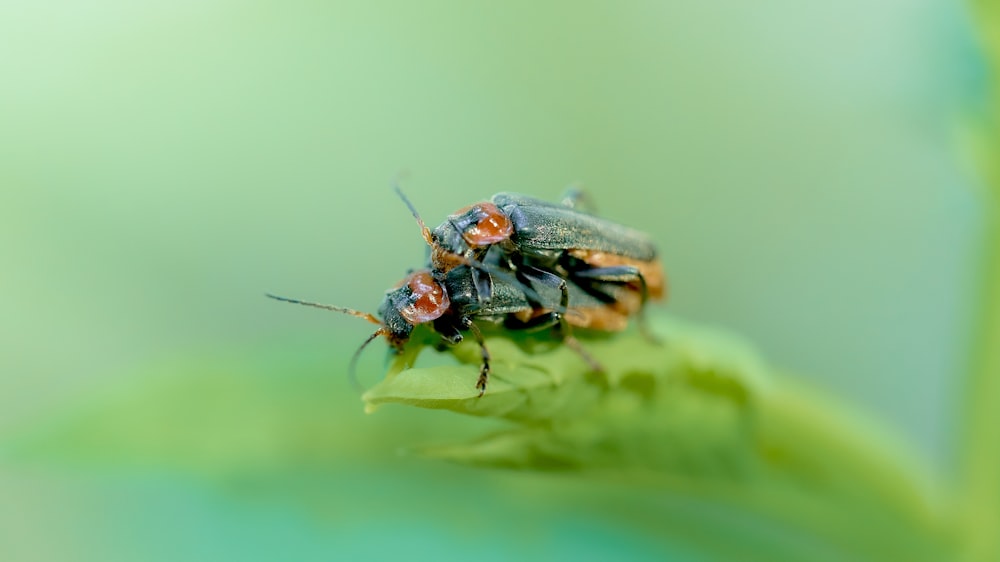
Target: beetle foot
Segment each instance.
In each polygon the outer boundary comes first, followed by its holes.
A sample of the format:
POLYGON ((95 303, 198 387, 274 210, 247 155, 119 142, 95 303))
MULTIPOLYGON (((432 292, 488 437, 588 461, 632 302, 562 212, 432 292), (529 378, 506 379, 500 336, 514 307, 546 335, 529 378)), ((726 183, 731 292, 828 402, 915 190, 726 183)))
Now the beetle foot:
POLYGON ((478 380, 476 384, 476 388, 479 389, 479 397, 482 397, 485 392, 487 386, 489 371, 485 369, 481 371, 481 372, 478 380))

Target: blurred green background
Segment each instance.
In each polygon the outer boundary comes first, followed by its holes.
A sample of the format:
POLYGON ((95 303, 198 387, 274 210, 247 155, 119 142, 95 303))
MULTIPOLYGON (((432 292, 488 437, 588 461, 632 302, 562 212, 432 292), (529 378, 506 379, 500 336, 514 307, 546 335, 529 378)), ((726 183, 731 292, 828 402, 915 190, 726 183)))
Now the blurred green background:
MULTIPOLYGON (((587 516, 569 501, 535 505, 533 492, 552 483, 510 473, 482 473, 393 455, 420 433, 418 418, 458 433, 479 423, 435 412, 365 414, 343 377, 347 354, 371 331, 362 321, 268 302, 264 291, 375 311, 383 291, 423 260, 425 250, 412 220, 388 186, 398 171, 409 171, 404 188, 429 223, 497 191, 514 190, 554 200, 572 181, 583 181, 603 215, 647 231, 658 241, 671 282, 670 313, 741 332, 769 359, 891 426, 943 477, 954 476, 960 374, 966 367, 983 217, 975 178, 956 145, 959 118, 980 100, 986 79, 964 7, 943 1, 802 3, 774 2, 185 2, 145 4, 111 1, 63 4, 0 3, 0 233, 3 303, 0 363, 0 445, 71 418, 93 398, 141 395, 158 404, 194 403, 228 421, 259 415, 288 431, 255 435, 260 419, 212 428, 196 415, 184 435, 206 435, 202 448, 157 448, 184 415, 170 419, 161 436, 140 423, 126 440, 134 453, 69 438, 45 461, 0 464, 0 547, 18 560, 378 559, 385 555, 447 558, 695 556, 655 540, 649 528, 587 516), (170 387, 171 373, 186 377, 220 363, 256 382, 249 392, 235 375, 195 397, 170 387), (302 435, 281 417, 301 402, 330 415, 311 420, 315 435, 302 435), (409 420, 410 433, 393 432, 395 416, 409 420), (321 397, 294 388, 328 389, 321 397)), ((365 359, 365 382, 378 380, 380 352, 365 359)))

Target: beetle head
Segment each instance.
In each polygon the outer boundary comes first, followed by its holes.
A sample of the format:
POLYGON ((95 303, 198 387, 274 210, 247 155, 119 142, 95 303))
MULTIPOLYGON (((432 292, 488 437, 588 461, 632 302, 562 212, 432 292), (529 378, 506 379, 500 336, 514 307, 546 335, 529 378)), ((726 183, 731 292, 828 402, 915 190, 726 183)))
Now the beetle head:
POLYGON ((459 265, 466 263, 460 256, 468 256, 470 250, 486 249, 491 245, 509 239, 514 231, 509 217, 491 202, 481 202, 464 208, 451 215, 431 233, 431 262, 436 269, 445 272, 459 265))
POLYGON ((411 336, 414 326, 435 320, 444 314, 450 308, 450 301, 444 288, 431 274, 430 270, 419 270, 409 274, 395 289, 388 290, 378 312, 383 318, 382 322, 373 315, 347 308, 287 298, 270 294, 266 296, 279 300, 343 313, 358 317, 380 326, 356 351, 352 357, 349 367, 349 375, 353 384, 360 388, 355 378, 355 368, 360 355, 367 345, 380 336, 385 337, 391 346, 398 351, 402 349, 411 336))
POLYGON ((399 349, 408 341, 414 326, 433 321, 445 314, 450 306, 450 300, 442 284, 433 277, 430 271, 425 269, 412 272, 396 287, 387 292, 378 312, 383 319, 383 325, 387 332, 386 336, 392 346, 399 349))
POLYGON ((490 202, 480 202, 461 209, 448 217, 446 221, 432 231, 426 225, 415 208, 397 184, 394 188, 397 194, 408 208, 420 227, 422 236, 431 250, 430 262, 433 268, 440 273, 445 273, 457 266, 465 264, 480 267, 468 259, 470 250, 486 248, 493 244, 509 239, 513 233, 513 226, 509 217, 494 204, 490 202))

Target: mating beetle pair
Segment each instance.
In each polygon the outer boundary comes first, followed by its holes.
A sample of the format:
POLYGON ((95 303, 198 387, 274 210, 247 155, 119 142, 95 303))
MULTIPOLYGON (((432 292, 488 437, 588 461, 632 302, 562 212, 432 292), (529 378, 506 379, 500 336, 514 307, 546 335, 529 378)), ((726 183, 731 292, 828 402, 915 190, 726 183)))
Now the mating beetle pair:
POLYGON ((592 282, 637 283, 644 297, 662 298, 664 280, 656 249, 649 237, 637 231, 577 210, 574 203, 580 199, 578 195, 559 205, 517 194, 499 193, 488 202, 477 203, 458 211, 430 233, 423 234, 432 248, 431 263, 435 269, 446 271, 455 264, 454 255, 481 260, 491 248, 499 247, 510 271, 518 271, 523 266, 550 271, 580 284, 592 282))
POLYGON ((358 349, 351 361, 351 374, 362 350, 377 337, 384 336, 395 350, 402 350, 416 325, 429 323, 445 342, 456 343, 463 339, 462 332, 471 330, 482 352, 483 361, 476 387, 483 395, 490 370, 490 356, 476 321, 505 325, 509 329, 554 327, 563 341, 577 351, 597 371, 600 367, 569 333, 570 326, 606 331, 624 330, 630 316, 641 314, 648 298, 663 298, 665 280, 652 242, 645 234, 575 209, 578 198, 559 205, 524 196, 500 193, 489 202, 478 203, 458 211, 433 231, 427 228, 411 203, 396 189, 415 217, 430 248, 430 268, 410 273, 397 287, 388 291, 378 311, 382 318, 349 309, 267 295, 277 299, 356 315, 380 326, 358 349))

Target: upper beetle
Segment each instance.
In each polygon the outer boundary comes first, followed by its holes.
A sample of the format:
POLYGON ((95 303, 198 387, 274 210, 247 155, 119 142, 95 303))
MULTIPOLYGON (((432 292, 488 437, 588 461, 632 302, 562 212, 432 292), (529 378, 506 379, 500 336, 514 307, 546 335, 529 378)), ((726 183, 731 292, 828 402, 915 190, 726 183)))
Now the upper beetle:
MULTIPOLYGON (((601 290, 609 284, 630 284, 636 286, 643 305, 648 298, 662 299, 666 291, 666 280, 656 247, 649 236, 639 231, 579 210, 582 195, 576 194, 557 204, 515 193, 498 193, 486 202, 481 202, 462 208, 432 230, 428 229, 412 204, 397 186, 396 190, 420 224, 423 236, 431 249, 430 264, 432 270, 440 274, 460 265, 483 260, 492 247, 498 249, 501 256, 496 260, 524 281, 523 270, 543 270, 569 280, 610 303, 615 298, 601 290)), ((474 267, 472 275, 482 294, 488 297, 488 287, 474 267)))

